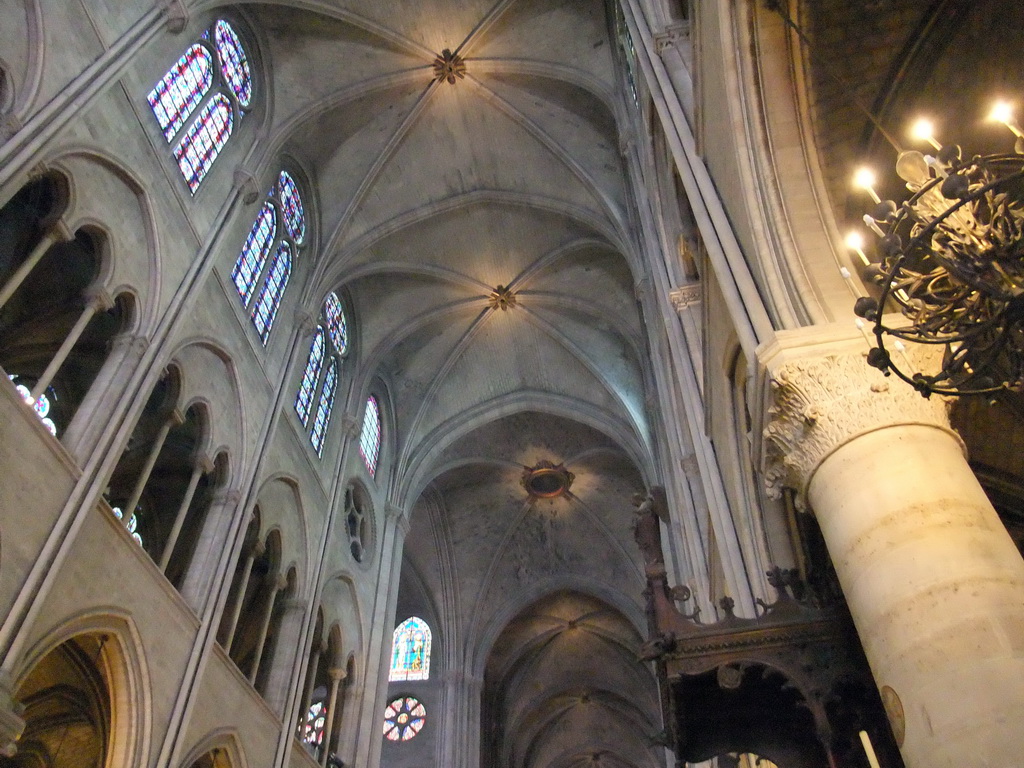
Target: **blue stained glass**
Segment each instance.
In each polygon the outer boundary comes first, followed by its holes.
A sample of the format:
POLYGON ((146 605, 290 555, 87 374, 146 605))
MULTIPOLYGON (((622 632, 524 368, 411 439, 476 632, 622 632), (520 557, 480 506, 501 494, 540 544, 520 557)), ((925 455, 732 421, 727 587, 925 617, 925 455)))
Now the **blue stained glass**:
POLYGON ((244 49, 236 33, 227 21, 219 19, 214 28, 214 38, 220 61, 221 71, 225 81, 237 98, 240 105, 244 108, 250 105, 252 94, 252 80, 249 66, 244 49))
POLYGON ((247 306, 253 295, 258 277, 262 274, 271 247, 276 234, 276 215, 273 207, 269 202, 264 204, 254 223, 232 272, 232 277, 243 304, 247 306))
POLYGON ((290 247, 287 241, 281 241, 274 256, 268 275, 252 312, 252 321, 257 329, 264 344, 266 344, 284 292, 290 275, 291 263, 291 256, 290 247))
POLYGON ((335 292, 330 292, 325 299, 323 311, 329 334, 336 351, 343 356, 347 350, 347 324, 343 308, 335 292))
POLYGON ((326 375, 310 437, 311 442, 318 456, 322 455, 324 440, 330 421, 338 380, 338 368, 336 360, 332 359, 326 375))
POLYGON ((286 171, 282 171, 279 178, 278 189, 278 197, 281 203, 286 232, 297 244, 301 244, 305 235, 306 227, 304 209, 297 185, 292 177, 286 171))
POLYGON ((156 85, 147 97, 149 103, 168 142, 172 140, 174 136, 198 105, 212 84, 213 74, 211 54, 205 46, 196 43, 187 50, 156 85))
POLYGON ((325 336, 324 329, 318 325, 316 330, 305 369, 296 398, 295 407, 301 422, 305 427, 308 422, 314 393, 325 354, 325 336))
POLYGON ((360 437, 360 452, 372 477, 375 473, 379 452, 381 427, 378 403, 374 397, 370 396, 367 401, 360 437))
POLYGON ((174 155, 183 176, 188 184, 190 191, 194 194, 231 134, 233 123, 233 110, 226 96, 217 93, 203 109, 174 150, 174 155))
POLYGON ((431 632, 426 622, 417 617, 410 617, 396 628, 393 634, 393 647, 389 681, 428 680, 429 670, 431 639, 431 632))

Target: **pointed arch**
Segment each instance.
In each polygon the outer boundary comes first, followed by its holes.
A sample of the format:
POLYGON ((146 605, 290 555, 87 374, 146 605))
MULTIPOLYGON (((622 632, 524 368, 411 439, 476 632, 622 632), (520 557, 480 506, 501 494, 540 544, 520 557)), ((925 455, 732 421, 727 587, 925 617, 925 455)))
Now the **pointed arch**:
POLYGON ((213 82, 213 63, 211 54, 205 46, 198 42, 189 47, 146 97, 168 142, 172 141, 176 133, 184 124, 209 90, 213 82))
POLYGON ((329 425, 338 381, 338 365, 336 359, 332 359, 328 368, 320 398, 310 437, 311 442, 318 456, 322 455, 325 434, 329 425))
POLYGON ((251 319, 257 330, 264 345, 266 344, 291 273, 291 248, 288 241, 282 241, 279 245, 266 280, 252 312, 251 319))
POLYGON ((248 305, 254 293, 258 278, 262 273, 277 233, 277 217, 273 206, 267 201, 262 207, 255 220, 241 252, 232 271, 232 279, 244 305, 248 305))
POLYGON ((231 134, 234 122, 234 114, 231 104, 225 95, 218 93, 207 104, 175 148, 173 154, 181 172, 190 190, 194 194, 212 166, 231 134))
POLYGON ((379 405, 376 397, 370 395, 366 402, 362 427, 360 435, 360 453, 371 476, 375 475, 380 451, 381 429, 381 418, 379 405))

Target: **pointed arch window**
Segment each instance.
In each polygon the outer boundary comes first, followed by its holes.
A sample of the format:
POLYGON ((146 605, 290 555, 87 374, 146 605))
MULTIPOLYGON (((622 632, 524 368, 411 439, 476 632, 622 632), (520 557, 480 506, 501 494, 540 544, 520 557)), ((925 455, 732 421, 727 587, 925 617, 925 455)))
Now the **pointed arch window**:
POLYGON ((147 100, 167 141, 171 143, 178 139, 172 153, 192 195, 196 192, 231 135, 233 128, 252 104, 254 85, 248 58, 241 41, 229 22, 221 18, 214 24, 212 36, 208 31, 189 47, 147 95, 147 100), (198 108, 198 117, 185 129, 185 125, 198 108))
POLYGON ((295 406, 301 422, 306 427, 313 401, 314 393, 318 383, 320 371, 323 363, 325 349, 324 332, 323 328, 318 326, 315 332, 309 355, 297 396, 295 406))
POLYGON ((322 455, 330 423, 340 378, 340 368, 343 356, 347 349, 347 334, 344 310, 337 295, 333 291, 325 299, 321 309, 321 322, 317 326, 306 367, 298 391, 295 405, 300 421, 304 427, 309 427, 309 440, 318 456, 322 455), (309 425, 315 401, 316 411, 309 425))
POLYGON ((324 437, 330 422, 331 414, 337 387, 338 371, 337 361, 332 359, 328 369, 310 436, 311 442, 318 456, 322 455, 324 437))
POLYGON ((431 645, 431 630, 425 621, 417 617, 411 617, 397 626, 393 634, 393 647, 389 681, 413 681, 429 679, 429 669, 431 645))
POLYGON ((381 422, 379 406, 375 397, 371 395, 367 400, 364 414, 364 418, 360 435, 360 453, 371 476, 375 475, 380 448, 381 422))
POLYGON ((287 171, 281 171, 258 214, 232 271, 232 279, 243 307, 250 308, 250 318, 263 344, 267 343, 291 273, 294 253, 304 240, 306 233, 306 218, 301 195, 294 179, 287 171), (255 288, 260 285, 258 295, 255 288), (273 250, 274 257, 268 257, 273 250))

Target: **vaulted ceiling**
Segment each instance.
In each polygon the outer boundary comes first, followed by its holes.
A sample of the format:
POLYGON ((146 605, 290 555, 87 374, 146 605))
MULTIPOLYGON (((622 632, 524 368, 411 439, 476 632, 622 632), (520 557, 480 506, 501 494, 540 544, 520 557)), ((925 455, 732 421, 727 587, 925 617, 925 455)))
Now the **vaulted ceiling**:
MULTIPOLYGON (((647 333, 633 288, 643 273, 637 266, 627 169, 619 146, 627 104, 617 44, 603 0, 465 0, 461 2, 344 0, 291 7, 265 4, 244 6, 265 39, 273 84, 272 151, 292 156, 310 174, 319 224, 318 255, 304 300, 311 307, 330 289, 342 291, 355 331, 356 397, 374 379, 388 387, 388 494, 393 503, 413 510, 405 558, 437 623, 443 667, 483 671, 489 647, 504 625, 530 602, 558 591, 562 612, 593 615, 595 595, 614 616, 609 636, 622 677, 641 676, 610 697, 649 720, 657 709, 652 675, 630 658, 642 623, 642 569, 630 530, 630 498, 653 480, 652 428, 647 415, 647 333), (575 476, 568 493, 553 499, 532 499, 521 483, 523 468, 544 461, 564 465, 575 476), (446 48, 465 61, 465 77, 435 78, 435 60, 446 48)), ((571 702, 594 685, 583 677, 532 695, 528 705, 552 714, 562 745, 515 754, 516 766, 591 764, 609 749, 601 743, 605 698, 596 700, 597 720, 571 702)), ((572 657, 581 647, 549 642, 543 663, 579 676, 587 665, 572 657)), ((506 634, 498 665, 532 652, 536 637, 522 632, 506 634)), ((605 757, 599 766, 642 766, 650 760, 630 751, 605 757)), ((538 738, 545 725, 526 716, 538 738)))

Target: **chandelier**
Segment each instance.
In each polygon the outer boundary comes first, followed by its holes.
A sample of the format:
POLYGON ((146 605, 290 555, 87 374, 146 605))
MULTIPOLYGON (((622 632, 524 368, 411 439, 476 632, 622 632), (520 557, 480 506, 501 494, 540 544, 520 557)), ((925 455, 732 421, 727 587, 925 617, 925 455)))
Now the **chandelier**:
POLYGON ((894 169, 911 194, 903 204, 879 198, 871 170, 858 170, 854 183, 870 195, 874 206, 862 219, 875 236, 874 259, 867 257, 863 235, 854 231, 846 242, 862 261, 865 281, 878 287, 877 296, 863 296, 856 301, 854 313, 874 326, 867 363, 910 384, 923 395, 993 395, 999 391, 1024 389, 1024 135, 1008 103, 998 103, 989 118, 1005 125, 1016 137, 1014 153, 965 156, 958 145, 942 146, 936 139, 930 121, 920 119, 911 130, 916 139, 931 146, 932 154, 910 150, 899 153, 894 169), (936 374, 916 370, 903 342, 944 347, 941 368, 936 374))

